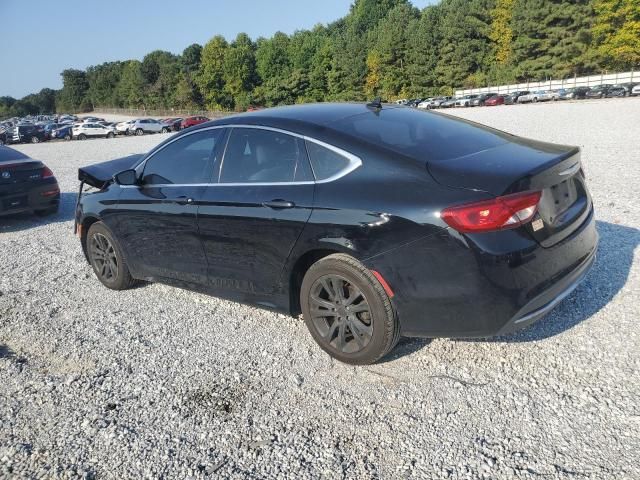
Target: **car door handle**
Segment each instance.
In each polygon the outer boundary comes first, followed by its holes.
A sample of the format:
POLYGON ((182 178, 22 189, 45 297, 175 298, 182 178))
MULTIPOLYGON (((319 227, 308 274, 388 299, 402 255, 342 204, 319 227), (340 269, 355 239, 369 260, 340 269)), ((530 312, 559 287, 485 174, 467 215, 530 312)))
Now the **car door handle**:
POLYGON ((193 204, 194 202, 193 198, 185 196, 178 196, 173 202, 181 205, 193 204))
POLYGON ((295 207, 295 203, 293 202, 280 199, 275 199, 275 200, 264 202, 262 204, 263 206, 274 209, 284 209, 291 208, 295 207))

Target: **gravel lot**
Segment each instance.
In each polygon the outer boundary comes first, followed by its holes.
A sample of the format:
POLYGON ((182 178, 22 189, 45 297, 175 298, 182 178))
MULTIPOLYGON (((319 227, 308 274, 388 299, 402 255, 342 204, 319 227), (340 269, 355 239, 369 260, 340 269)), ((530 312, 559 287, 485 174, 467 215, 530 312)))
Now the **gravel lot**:
POLYGON ((314 344, 302 321, 158 284, 118 293, 102 288, 85 261, 71 227, 79 166, 149 149, 166 136, 25 145, 17 149, 48 163, 61 183, 64 204, 58 216, 46 219, 18 216, 0 219, 0 477, 107 478, 171 477, 264 478, 640 478, 640 285, 639 270, 640 98, 634 99, 452 110, 448 112, 524 136, 580 146, 596 208, 601 241, 598 262, 584 283, 548 317, 518 335, 485 341, 403 340, 391 357, 373 367, 350 367, 334 362, 314 344))

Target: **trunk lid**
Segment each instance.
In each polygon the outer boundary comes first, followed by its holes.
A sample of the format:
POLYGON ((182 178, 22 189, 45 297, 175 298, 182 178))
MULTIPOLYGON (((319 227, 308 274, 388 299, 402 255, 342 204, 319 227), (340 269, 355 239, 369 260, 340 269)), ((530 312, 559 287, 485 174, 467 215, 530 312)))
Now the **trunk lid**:
POLYGON ((579 148, 526 140, 514 139, 514 141, 457 158, 429 163, 427 167, 434 179, 440 183, 451 187, 481 191, 497 196, 530 190, 542 191, 542 196, 538 206, 538 211, 531 222, 523 226, 538 243, 545 247, 550 247, 568 236, 584 222, 591 210, 591 201, 581 166, 579 148))
POLYGON ((11 185, 21 184, 25 183, 38 181, 41 179, 44 166, 42 162, 34 160, 18 160, 14 161, 0 162, 0 186, 5 187, 11 185))
POLYGON ((108 183, 112 181, 113 175, 131 168, 136 165, 143 156, 142 154, 136 154, 105 162, 95 164, 80 168, 78 172, 78 179, 87 184, 97 188, 105 188, 108 183))

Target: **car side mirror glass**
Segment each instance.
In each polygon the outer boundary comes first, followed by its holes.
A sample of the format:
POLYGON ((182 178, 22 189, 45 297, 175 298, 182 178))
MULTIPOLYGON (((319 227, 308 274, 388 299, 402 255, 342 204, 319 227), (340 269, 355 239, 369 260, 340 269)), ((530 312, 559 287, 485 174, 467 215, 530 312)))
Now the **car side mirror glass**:
POLYGON ((119 185, 135 185, 138 183, 137 174, 136 170, 132 169, 129 169, 118 173, 113 176, 115 182, 119 185))

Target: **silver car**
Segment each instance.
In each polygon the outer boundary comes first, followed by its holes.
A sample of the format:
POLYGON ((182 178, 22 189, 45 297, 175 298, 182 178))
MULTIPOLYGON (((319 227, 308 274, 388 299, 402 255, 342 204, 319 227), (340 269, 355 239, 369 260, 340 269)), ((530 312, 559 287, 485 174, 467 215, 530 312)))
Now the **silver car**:
POLYGON ((158 120, 148 118, 146 119, 139 119, 129 125, 128 131, 132 134, 138 135, 142 135, 145 133, 158 133, 162 132, 163 126, 158 120))

